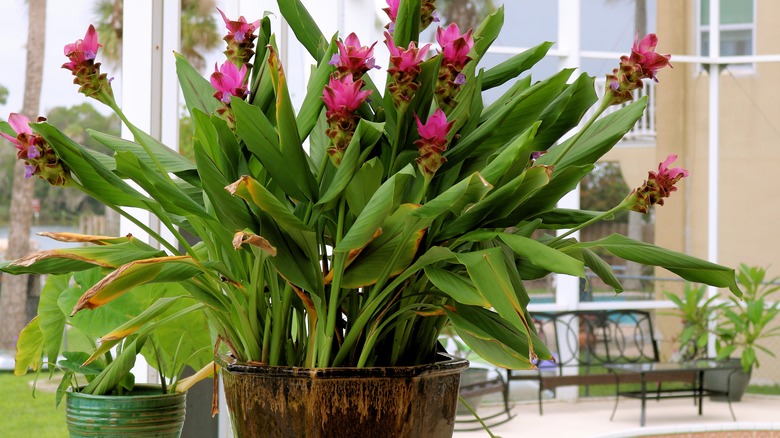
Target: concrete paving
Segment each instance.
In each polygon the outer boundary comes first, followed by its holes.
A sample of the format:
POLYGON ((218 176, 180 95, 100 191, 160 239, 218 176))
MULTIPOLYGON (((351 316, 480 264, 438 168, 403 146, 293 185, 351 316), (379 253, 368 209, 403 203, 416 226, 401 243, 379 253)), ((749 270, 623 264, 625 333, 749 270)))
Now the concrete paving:
MULTIPOLYGON (((515 416, 510 422, 490 428, 492 433, 503 438, 537 437, 552 438, 581 438, 666 437, 684 438, 695 437, 755 437, 780 438, 780 396, 746 395, 741 402, 732 403, 737 422, 732 421, 727 402, 715 402, 705 398, 703 405, 703 415, 698 417, 698 410, 691 399, 671 399, 656 401, 648 401, 646 427, 640 427, 640 401, 621 397, 613 422, 610 418, 615 401, 613 397, 584 398, 574 402, 548 400, 544 401, 544 415, 540 416, 536 402, 515 402, 512 412, 515 416)), ((482 438, 491 436, 482 430, 469 432, 455 432, 453 438, 482 438)), ((478 413, 484 416, 501 410, 497 404, 480 407, 478 413)))

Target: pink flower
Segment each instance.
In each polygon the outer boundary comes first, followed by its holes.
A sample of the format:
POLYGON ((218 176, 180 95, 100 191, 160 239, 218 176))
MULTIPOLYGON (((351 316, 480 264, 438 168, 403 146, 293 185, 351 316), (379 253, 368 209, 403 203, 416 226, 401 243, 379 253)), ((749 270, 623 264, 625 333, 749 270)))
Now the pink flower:
POLYGON ((415 42, 411 41, 406 49, 397 47, 394 42, 391 35, 385 31, 386 44, 390 52, 390 60, 393 65, 388 71, 392 74, 399 72, 416 76, 420 71, 419 65, 423 60, 430 47, 430 43, 418 49, 415 42))
POLYGON ((71 61, 61 66, 74 72, 80 66, 86 62, 93 61, 96 57, 98 48, 102 46, 98 41, 98 35, 93 25, 90 25, 85 35, 84 39, 80 39, 73 43, 67 44, 64 48, 64 53, 71 61))
POLYGON ((677 155, 671 154, 666 160, 659 164, 657 172, 650 171, 648 174, 648 180, 643 183, 643 185, 633 191, 624 202, 628 203, 629 209, 642 213, 647 213, 650 206, 664 204, 663 198, 668 198, 672 192, 677 190, 676 183, 681 179, 688 176, 689 172, 682 168, 669 168, 669 165, 677 159, 677 155))
POLYGON ((433 147, 443 153, 446 149, 446 137, 454 122, 447 122, 446 115, 441 109, 437 109, 428 119, 424 125, 415 113, 415 115, 418 131, 421 138, 417 142, 423 143, 427 146, 433 147))
POLYGON ((211 74, 210 81, 213 87, 217 90, 214 97, 226 104, 229 104, 231 96, 236 96, 242 98, 246 97, 247 91, 245 84, 247 69, 243 64, 240 70, 231 61, 225 61, 220 68, 215 63, 215 72, 211 74))
POLYGON ((440 27, 437 31, 437 40, 442 49, 442 65, 453 64, 457 69, 461 69, 470 59, 468 55, 474 44, 471 29, 466 33, 461 35, 459 27, 456 23, 451 23, 446 29, 440 27))
POLYGON ((655 52, 658 40, 657 35, 652 33, 639 40, 637 35, 632 49, 632 53, 630 58, 636 65, 640 66, 644 78, 651 78, 656 81, 656 72, 667 65, 671 67, 670 60, 671 55, 662 55, 655 52))
POLYGON ((383 10, 388 16, 393 24, 396 20, 400 3, 400 0, 386 0, 387 4, 388 4, 388 8, 383 8, 383 10))
POLYGON ((29 125, 30 121, 26 116, 16 113, 11 113, 8 118, 8 122, 16 133, 17 137, 13 137, 4 133, 0 132, 0 136, 1 136, 14 144, 20 151, 29 146, 29 142, 27 139, 33 137, 33 132, 29 125), (19 139, 20 135, 23 139, 21 142, 19 139))
POLYGON ((441 109, 437 109, 428 119, 424 125, 415 113, 415 117, 420 138, 414 142, 418 148, 419 156, 416 160, 419 169, 425 177, 427 182, 431 179, 438 169, 447 159, 441 155, 446 150, 447 140, 447 136, 454 122, 447 122, 446 115, 441 109))
POLYGON ((632 91, 643 88, 643 79, 648 78, 657 81, 656 74, 659 69, 670 65, 670 55, 660 55, 654 51, 658 40, 656 34, 649 34, 640 40, 637 35, 630 56, 621 56, 619 68, 614 69, 612 74, 606 75, 609 86, 607 97, 612 105, 620 104, 633 100, 632 91))
POLYGON ((351 118, 352 114, 363 102, 371 94, 371 90, 360 90, 363 84, 362 80, 354 81, 350 74, 341 78, 331 77, 328 85, 324 87, 323 100, 327 108, 326 115, 328 119, 341 118, 351 118))
POLYGON ((253 35, 254 31, 260 27, 260 19, 251 23, 248 23, 244 16, 239 17, 238 21, 232 21, 227 18, 223 11, 217 8, 222 17, 229 32, 227 38, 232 38, 235 42, 240 43, 244 42, 247 38, 249 36, 253 35))
POLYGON ((344 41, 338 41, 339 54, 333 56, 329 63, 338 67, 339 72, 344 73, 351 73, 354 79, 360 78, 366 72, 375 67, 375 60, 373 57, 373 48, 376 44, 376 42, 369 47, 361 45, 359 39, 355 33, 350 33, 344 41))

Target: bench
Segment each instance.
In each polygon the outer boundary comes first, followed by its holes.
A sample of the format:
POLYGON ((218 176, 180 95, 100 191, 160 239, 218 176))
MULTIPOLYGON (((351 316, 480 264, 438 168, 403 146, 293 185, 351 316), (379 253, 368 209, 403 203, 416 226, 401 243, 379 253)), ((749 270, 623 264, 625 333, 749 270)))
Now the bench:
MULTIPOLYGON (((542 416, 542 395, 544 390, 554 390, 560 386, 585 385, 587 392, 589 385, 616 384, 616 375, 605 368, 605 364, 620 363, 648 363, 659 362, 658 346, 654 331, 651 312, 629 309, 624 310, 583 310, 556 312, 532 312, 531 316, 542 340, 553 354, 555 361, 537 361, 537 370, 507 370, 507 381, 518 380, 534 380, 538 382, 538 394, 539 412, 542 416)), ((695 373, 688 371, 655 375, 652 381, 660 386, 661 382, 683 382, 694 384, 695 373)), ((620 383, 637 383, 639 379, 629 380, 632 376, 621 376, 620 383)))

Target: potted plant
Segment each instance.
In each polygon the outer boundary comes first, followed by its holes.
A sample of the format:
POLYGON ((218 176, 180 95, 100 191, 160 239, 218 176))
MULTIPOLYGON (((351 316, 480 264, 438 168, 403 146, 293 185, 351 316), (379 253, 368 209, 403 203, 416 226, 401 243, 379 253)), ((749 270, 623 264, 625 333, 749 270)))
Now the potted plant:
POLYGON ((707 297, 707 289, 705 285, 694 286, 691 282, 686 282, 684 292, 681 297, 671 292, 664 291, 664 295, 677 306, 683 327, 681 333, 675 339, 678 344, 675 351, 676 360, 687 361, 706 358, 708 341, 711 333, 710 325, 723 307, 723 303, 718 303, 718 296, 707 297))
MULTIPOLYGON (((714 330, 716 342, 717 359, 738 361, 742 368, 735 373, 723 371, 705 374, 705 384, 707 388, 723 391, 728 390, 728 397, 733 401, 740 401, 748 386, 753 367, 759 367, 758 352, 762 351, 775 358, 775 353, 762 344, 766 339, 778 336, 780 327, 773 323, 780 312, 780 301, 770 301, 771 296, 780 290, 780 276, 766 280, 766 268, 741 264, 736 278, 744 293, 742 300, 729 296, 730 304, 720 308, 717 326, 714 330), (732 356, 738 352, 737 358, 732 356)), ((719 397, 715 399, 725 399, 725 397, 719 397)))
MULTIPOLYGON (((359 436, 451 436, 457 399, 458 379, 467 362, 442 356, 437 339, 447 321, 476 354, 502 368, 532 368, 535 360, 552 358, 530 322, 524 281, 555 273, 583 276, 586 265, 619 293, 623 287, 594 249, 600 248, 627 260, 664 267, 686 279, 724 287, 740 295, 732 269, 617 235, 591 242, 577 242, 570 233, 627 209, 644 212, 662 203, 688 171, 669 167, 676 157, 670 156, 618 205, 606 212, 557 209, 556 204, 642 116, 645 98, 599 119, 608 106, 627 104, 644 79, 653 79, 670 58, 655 52, 656 35, 641 38, 608 78, 610 85, 595 114, 572 137, 562 140, 597 100, 592 77, 566 69, 541 82, 519 76, 544 57, 552 43, 544 43, 489 69, 476 68, 503 24, 503 9, 498 9, 476 29, 463 32, 454 24, 437 30, 438 53, 418 44, 419 33, 433 21, 433 0, 388 1, 386 42, 391 54, 381 89, 366 73, 374 68, 373 45, 364 46, 353 33, 343 39, 325 37, 299 0, 278 1, 281 14, 315 62, 300 110, 293 107, 269 20, 227 19, 227 59, 206 81, 182 57, 177 57, 178 76, 194 125, 194 163, 165 147, 124 118, 97 60, 98 38, 93 28, 69 50, 69 68, 82 92, 112 107, 135 137, 132 142, 93 131, 90 135, 116 152, 111 156, 88 151, 42 120, 28 125, 16 116, 0 128, 15 143, 31 174, 82 190, 137 224, 159 242, 166 255, 125 254, 115 241, 102 246, 103 253, 127 257, 122 265, 106 269, 104 278, 82 295, 73 312, 89 312, 144 285, 181 283, 210 321, 236 435, 273 436, 310 433, 317 437, 354 429, 359 436), (129 206, 149 210, 177 241, 171 244, 128 213, 129 206), (511 86, 493 103, 484 102, 482 92, 510 82, 511 86), (180 231, 184 229, 200 240, 190 245, 180 231), (571 230, 554 237, 554 230, 571 230)), ((58 262, 43 254, 21 270, 46 273, 58 262)), ((70 270, 101 265, 94 257, 83 257, 70 270)))
MULTIPOLYGON (((15 375, 24 375, 30 370, 40 373, 45 366, 48 370, 49 379, 60 378, 56 399, 57 406, 65 396, 68 429, 72 437, 104 435, 125 437, 154 436, 179 437, 184 421, 186 391, 198 378, 178 379, 186 365, 198 369, 209 363, 211 354, 209 329, 205 319, 192 314, 188 308, 195 304, 178 284, 167 284, 160 287, 142 287, 88 314, 69 315, 79 297, 102 277, 99 267, 74 273, 49 275, 41 292, 37 316, 21 331, 17 344, 15 375), (137 384, 131 371, 139 354, 143 356, 161 377, 159 385, 137 384), (141 316, 146 322, 142 328, 136 323, 126 324, 136 316, 141 316), (135 332, 115 341, 118 332, 135 332), (185 322, 180 315, 190 315, 185 322)), ((95 252, 90 248, 80 248, 81 253, 95 252)), ((212 371, 210 366, 201 373, 212 371)))

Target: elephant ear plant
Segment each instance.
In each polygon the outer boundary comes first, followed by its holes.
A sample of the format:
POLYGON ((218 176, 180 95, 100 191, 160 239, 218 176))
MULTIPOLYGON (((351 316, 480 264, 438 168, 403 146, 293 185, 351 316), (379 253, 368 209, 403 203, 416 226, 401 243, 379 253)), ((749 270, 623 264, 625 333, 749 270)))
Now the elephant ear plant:
MULTIPOLYGON (((526 73, 553 45, 545 42, 490 68, 479 66, 502 26, 505 11, 500 7, 476 29, 463 32, 455 23, 436 31, 437 47, 419 46, 419 34, 428 23, 434 1, 388 1, 390 22, 384 41, 363 45, 356 35, 325 37, 299 0, 278 1, 280 12, 312 59, 313 65, 301 107, 295 108, 269 20, 224 19, 228 28, 226 58, 207 81, 177 54, 178 75, 193 123, 194 163, 167 148, 129 122, 113 98, 110 81, 101 72, 94 28, 71 50, 67 64, 82 92, 111 107, 134 135, 131 141, 92 131, 91 136, 115 152, 111 156, 85 149, 43 120, 27 125, 15 114, 2 129, 16 145, 31 174, 88 193, 139 226, 158 241, 165 254, 126 251, 128 241, 108 240, 99 247, 101 256, 76 249, 38 255, 32 263, 8 262, 1 269, 14 273, 77 271, 100 266, 102 279, 81 296, 72 312, 86 315, 145 286, 152 289, 174 282, 182 285, 187 298, 199 304, 191 312, 206 314, 215 334, 215 344, 242 362, 314 368, 410 365, 434 362, 440 332, 447 322, 476 354, 503 368, 533 368, 533 360, 552 357, 535 332, 527 310, 529 297, 522 281, 557 273, 583 277, 586 265, 619 293, 624 288, 595 250, 604 250, 624 259, 665 268, 685 279, 727 288, 739 296, 734 270, 616 234, 593 242, 580 242, 555 229, 577 230, 626 209, 644 211, 662 203, 688 171, 671 167, 672 155, 620 204, 605 212, 560 209, 555 206, 633 126, 645 110, 646 98, 630 104, 631 92, 669 63, 669 56, 656 53, 654 33, 638 40, 609 77, 606 95, 597 103, 593 78, 568 68, 538 82, 526 73), (130 208, 148 210, 176 240, 168 242, 133 216, 130 208), (391 54, 387 63, 374 60, 374 44, 387 44, 391 54), (482 93, 506 84, 503 93, 491 102, 482 93), (590 120, 580 120, 594 103, 598 109, 590 120), (599 118, 609 106, 624 104, 623 108, 599 118), (199 239, 192 245, 181 235, 185 230, 199 239), (117 257, 117 263, 106 267, 100 257, 117 257)), ((116 340, 135 332, 129 329, 116 334, 116 340)), ((142 315, 131 322, 144 327, 142 315)))

